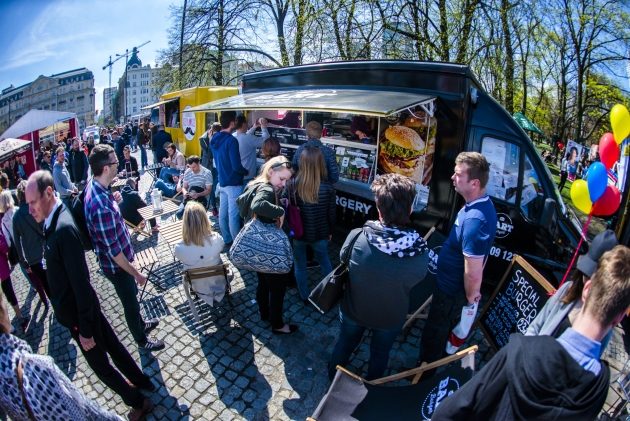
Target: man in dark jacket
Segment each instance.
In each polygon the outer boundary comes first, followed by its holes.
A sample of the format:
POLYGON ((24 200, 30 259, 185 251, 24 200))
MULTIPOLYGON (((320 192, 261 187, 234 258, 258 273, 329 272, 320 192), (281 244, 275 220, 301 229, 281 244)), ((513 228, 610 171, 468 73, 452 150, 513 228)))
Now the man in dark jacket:
POLYGON ((220 193, 219 226, 226 245, 231 244, 241 228, 238 208, 235 200, 243 192, 243 178, 249 172, 242 166, 237 139, 231 133, 235 127, 236 113, 232 111, 225 111, 221 114, 220 121, 223 129, 212 137, 210 144, 218 174, 218 179, 220 187, 220 193))
POLYGON ((26 197, 31 213, 36 221, 44 223, 46 242, 44 257, 51 293, 51 301, 57 320, 69 329, 89 365, 103 382, 120 396, 126 404, 132 407, 129 419, 139 419, 152 408, 151 400, 143 397, 138 389, 155 390, 150 378, 144 374, 118 339, 101 311, 97 296, 90 283, 89 271, 85 259, 79 233, 70 212, 55 195, 52 177, 47 171, 36 171, 29 178, 26 190, 26 197), (108 355, 120 371, 115 370, 110 363, 108 355), (121 373, 132 383, 128 383, 121 373))
MULTIPOLYGON (((140 195, 136 189, 136 181, 132 178, 128 178, 125 185, 121 190, 122 201, 119 206, 122 217, 127 221, 137 226, 141 226, 144 220, 137 210, 148 205, 140 196, 140 195)), ((156 219, 153 218, 148 221, 154 233, 160 230, 157 224, 156 219)))
POLYGON ((69 154, 69 169, 71 181, 76 184, 85 183, 87 179, 88 170, 89 166, 87 157, 84 151, 80 146, 79 139, 75 138, 72 142, 72 148, 69 154))
POLYGON ((25 199, 26 180, 24 180, 17 185, 18 208, 15 212, 13 219, 13 235, 21 266, 27 274, 30 281, 47 309, 49 308, 48 298, 50 294, 45 270, 42 265, 42 261, 45 242, 42 223, 37 223, 30 213, 28 205, 25 199))
POLYGON ((568 329, 557 339, 550 336, 524 336, 513 333, 509 343, 496 354, 484 368, 459 390, 440 403, 432 417, 437 420, 456 420, 469 419, 492 420, 535 419, 576 420, 592 420, 596 418, 606 399, 610 378, 609 367, 600 360, 602 340, 614 326, 622 320, 630 304, 630 249, 620 244, 601 257, 597 272, 584 286, 582 297, 584 304, 568 329))
POLYGON ((316 147, 320 149, 324 155, 328 177, 328 181, 334 184, 339 180, 339 170, 334 149, 323 145, 320 139, 322 135, 322 127, 320 123, 316 121, 309 121, 306 126, 306 133, 308 137, 308 141, 298 147, 293 157, 292 164, 295 171, 299 171, 299 163, 302 152, 306 146, 316 147))
POLYGON ((152 138, 152 146, 151 148, 153 152, 154 163, 161 163, 163 159, 167 157, 167 153, 164 147, 168 144, 173 143, 172 137, 169 133, 164 130, 164 125, 161 123, 157 125, 157 132, 152 138))

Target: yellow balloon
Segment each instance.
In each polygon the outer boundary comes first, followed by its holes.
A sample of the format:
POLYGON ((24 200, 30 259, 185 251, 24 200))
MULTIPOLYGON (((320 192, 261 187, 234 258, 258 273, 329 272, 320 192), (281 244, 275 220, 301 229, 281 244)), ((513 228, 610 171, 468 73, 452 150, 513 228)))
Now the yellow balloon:
POLYGON ((587 181, 580 179, 574 181, 571 187, 570 192, 570 196, 575 207, 585 214, 590 214, 592 207, 592 203, 590 199, 587 181))
POLYGON ((620 104, 616 104, 611 110, 610 115, 610 119, 613 132, 615 140, 618 145, 622 143, 624 139, 630 135, 630 114, 628 110, 625 106, 620 104))

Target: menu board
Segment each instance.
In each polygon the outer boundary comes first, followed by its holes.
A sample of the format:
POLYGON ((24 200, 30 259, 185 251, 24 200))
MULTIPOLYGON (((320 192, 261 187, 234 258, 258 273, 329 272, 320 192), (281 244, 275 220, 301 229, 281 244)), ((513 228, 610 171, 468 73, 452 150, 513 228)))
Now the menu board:
POLYGON ((543 307, 549 297, 550 293, 555 291, 554 287, 522 257, 515 254, 512 261, 492 296, 482 311, 477 322, 493 347, 497 350, 507 344, 511 333, 520 332, 524 334, 526 330, 543 307))

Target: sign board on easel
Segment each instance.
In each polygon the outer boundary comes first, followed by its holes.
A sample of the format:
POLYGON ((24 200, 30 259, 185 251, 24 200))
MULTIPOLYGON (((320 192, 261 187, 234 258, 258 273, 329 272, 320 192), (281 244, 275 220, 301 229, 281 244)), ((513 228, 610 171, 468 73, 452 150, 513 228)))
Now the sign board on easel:
POLYGON ((541 310, 555 288, 521 256, 514 255, 512 261, 490 299, 480 314, 478 322, 485 336, 494 348, 498 349, 507 344, 511 333, 519 332, 524 333, 536 316, 541 310))

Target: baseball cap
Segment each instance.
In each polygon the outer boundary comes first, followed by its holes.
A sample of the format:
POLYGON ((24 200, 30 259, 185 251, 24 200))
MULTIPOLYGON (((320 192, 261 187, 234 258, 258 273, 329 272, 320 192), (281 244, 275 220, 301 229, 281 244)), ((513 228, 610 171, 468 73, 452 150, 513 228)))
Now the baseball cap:
POLYGON ((576 267, 579 270, 590 279, 597 269, 598 261, 604 253, 615 247, 618 243, 615 233, 611 230, 608 229, 595 236, 586 254, 579 256, 576 267))

